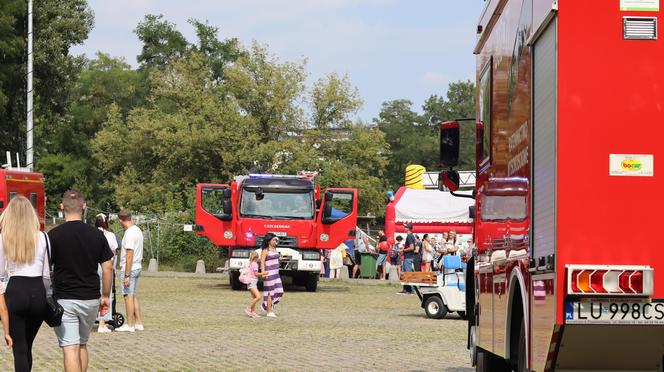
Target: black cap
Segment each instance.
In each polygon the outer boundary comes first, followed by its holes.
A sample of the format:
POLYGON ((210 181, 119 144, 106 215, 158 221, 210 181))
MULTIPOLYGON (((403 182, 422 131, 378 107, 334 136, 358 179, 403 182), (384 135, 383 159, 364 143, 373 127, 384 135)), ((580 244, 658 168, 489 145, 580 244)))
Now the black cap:
POLYGON ((412 231, 413 227, 411 223, 408 223, 404 225, 404 227, 412 231))

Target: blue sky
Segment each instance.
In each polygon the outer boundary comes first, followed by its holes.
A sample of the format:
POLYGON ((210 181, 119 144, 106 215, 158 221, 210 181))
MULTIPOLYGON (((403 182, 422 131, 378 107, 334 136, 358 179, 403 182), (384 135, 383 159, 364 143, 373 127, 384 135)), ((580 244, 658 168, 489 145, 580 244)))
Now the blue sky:
POLYGON ((133 31, 145 14, 162 14, 190 40, 195 41, 194 31, 186 21, 192 17, 207 22, 219 28, 220 38, 236 37, 246 46, 254 40, 269 45, 270 50, 282 60, 296 61, 306 57, 310 83, 332 72, 348 74, 352 83, 357 86, 364 101, 364 107, 358 114, 358 119, 368 122, 377 116, 384 101, 406 98, 414 102, 414 109, 419 111, 425 99, 432 94, 444 95, 449 82, 467 79, 474 80, 474 58, 472 51, 475 40, 475 27, 484 3, 480 0, 248 0, 242 1, 200 0, 89 0, 89 5, 95 13, 95 25, 85 44, 72 48, 72 53, 85 54, 91 59, 98 50, 124 59, 134 67, 141 46, 133 31))

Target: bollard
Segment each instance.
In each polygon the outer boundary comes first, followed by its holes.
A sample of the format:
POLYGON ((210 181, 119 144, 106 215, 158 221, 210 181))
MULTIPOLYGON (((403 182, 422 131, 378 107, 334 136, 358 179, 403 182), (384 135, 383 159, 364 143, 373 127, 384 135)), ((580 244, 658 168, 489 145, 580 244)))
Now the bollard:
POLYGON ((340 272, 339 279, 349 279, 349 270, 347 266, 343 266, 340 268, 340 272))
POLYGON ((149 262, 148 271, 149 272, 151 273, 158 272, 158 264, 156 259, 155 258, 151 258, 149 262))
POLYGON ((198 260, 196 264, 196 268, 195 273, 198 274, 204 274, 206 273, 204 261, 202 260, 198 260))
POLYGON ((400 279, 398 275, 397 266, 393 265, 391 265, 389 271, 389 278, 388 278, 390 283, 399 283, 400 281, 400 279))

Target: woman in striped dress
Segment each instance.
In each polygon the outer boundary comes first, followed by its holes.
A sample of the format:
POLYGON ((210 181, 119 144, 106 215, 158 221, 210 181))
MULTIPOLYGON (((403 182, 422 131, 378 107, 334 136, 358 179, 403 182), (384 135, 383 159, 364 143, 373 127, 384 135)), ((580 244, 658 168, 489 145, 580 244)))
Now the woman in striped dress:
POLYGON ((268 274, 264 281, 264 301, 262 305, 262 309, 267 312, 267 317, 276 317, 273 311, 273 306, 280 302, 283 295, 283 288, 279 272, 280 265, 279 260, 280 255, 276 248, 279 241, 278 237, 272 233, 268 233, 263 240, 261 258, 261 271, 268 274))

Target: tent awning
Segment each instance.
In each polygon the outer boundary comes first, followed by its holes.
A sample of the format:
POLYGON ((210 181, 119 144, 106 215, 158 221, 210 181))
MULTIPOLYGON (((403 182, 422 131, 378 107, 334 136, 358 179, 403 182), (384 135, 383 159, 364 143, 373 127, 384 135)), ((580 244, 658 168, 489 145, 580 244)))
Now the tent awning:
POLYGON ((426 190, 406 189, 397 201, 395 200, 395 223, 472 223, 473 220, 469 217, 469 207, 475 204, 474 199, 456 197, 447 192, 443 192, 436 190, 426 190))

